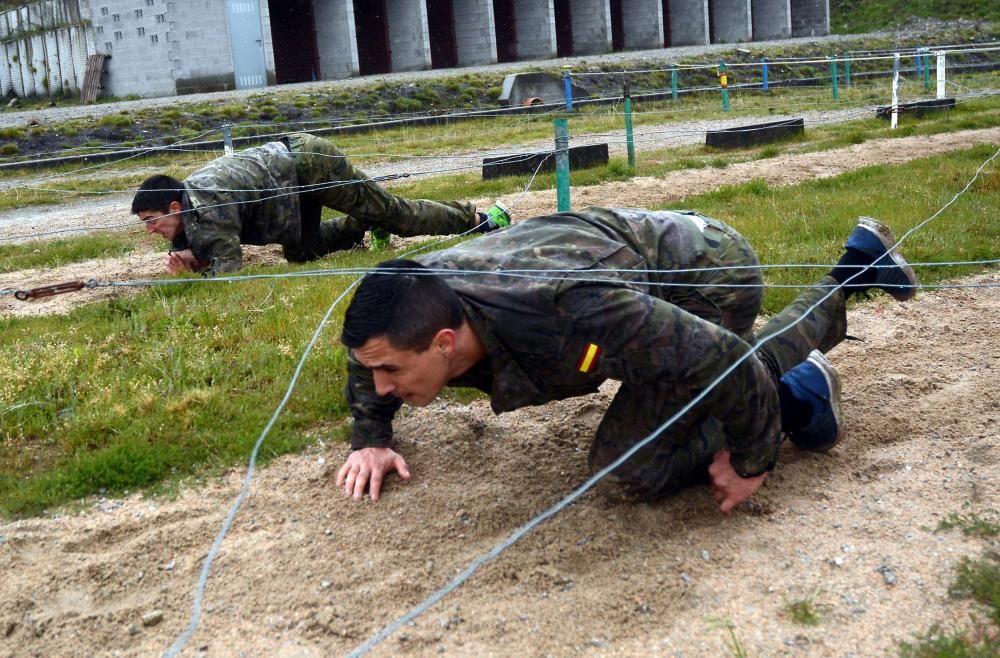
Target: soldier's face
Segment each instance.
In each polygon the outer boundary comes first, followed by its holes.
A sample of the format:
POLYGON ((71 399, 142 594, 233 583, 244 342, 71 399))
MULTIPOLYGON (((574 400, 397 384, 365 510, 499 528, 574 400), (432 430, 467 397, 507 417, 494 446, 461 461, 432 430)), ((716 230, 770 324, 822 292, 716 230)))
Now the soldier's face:
POLYGON ((157 234, 171 241, 178 237, 183 230, 183 222, 181 217, 182 205, 175 201, 164 211, 140 211, 137 215, 145 224, 147 232, 151 234, 157 234))
POLYGON ((449 345, 435 339, 427 350, 419 352, 394 348, 385 337, 375 337, 353 351, 355 358, 372 371, 376 390, 379 395, 393 395, 414 406, 425 406, 433 400, 449 380, 449 357, 452 352, 449 345))

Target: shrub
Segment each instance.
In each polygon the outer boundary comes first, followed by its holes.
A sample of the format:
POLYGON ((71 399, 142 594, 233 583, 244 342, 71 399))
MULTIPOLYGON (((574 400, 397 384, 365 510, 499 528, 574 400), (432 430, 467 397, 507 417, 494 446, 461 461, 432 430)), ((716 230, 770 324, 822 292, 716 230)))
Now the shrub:
POLYGON ((424 104, 419 100, 415 98, 404 98, 399 98, 394 101, 394 107, 396 112, 418 112, 424 109, 424 104))
POLYGON ((17 144, 11 143, 4 143, 0 148, 0 155, 9 156, 20 154, 20 150, 17 144))
POLYGON ((120 128, 129 127, 131 124, 131 120, 128 115, 118 114, 116 115, 106 115, 99 120, 98 125, 102 127, 115 128, 120 128))

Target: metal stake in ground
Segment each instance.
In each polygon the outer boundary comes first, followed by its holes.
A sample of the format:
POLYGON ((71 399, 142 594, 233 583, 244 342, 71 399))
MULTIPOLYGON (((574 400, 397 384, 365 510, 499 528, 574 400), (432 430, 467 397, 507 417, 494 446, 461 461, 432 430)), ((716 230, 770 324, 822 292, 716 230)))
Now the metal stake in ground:
POLYGON ((565 212, 570 210, 569 138, 567 119, 563 118, 554 120, 555 130, 556 183, 557 187, 557 208, 559 212, 565 212))

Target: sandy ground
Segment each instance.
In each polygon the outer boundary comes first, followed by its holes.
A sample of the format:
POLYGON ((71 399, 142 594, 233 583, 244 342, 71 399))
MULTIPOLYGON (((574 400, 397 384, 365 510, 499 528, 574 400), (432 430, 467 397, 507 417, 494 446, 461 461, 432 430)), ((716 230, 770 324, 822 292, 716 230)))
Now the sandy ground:
MULTIPOLYGON (((377 647, 373 655, 803 656, 858 657, 894 655, 895 646, 938 623, 968 625, 970 606, 947 595, 954 568, 963 557, 981 555, 986 543, 935 527, 950 513, 998 510, 1000 395, 1000 297, 993 288, 928 291, 903 305, 883 298, 851 310, 849 333, 863 340, 844 343, 829 354, 843 376, 847 438, 828 455, 809 454, 785 445, 779 466, 751 502, 727 517, 720 514, 703 486, 654 505, 612 505, 591 493, 524 538, 435 607, 377 647), (796 624, 786 608, 807 599, 820 614, 816 626, 796 624)), ((485 401, 404 410, 397 423, 398 446, 415 474, 408 485, 393 479, 379 504, 345 500, 332 482, 347 447, 320 443, 305 454, 285 457, 260 471, 212 570, 201 624, 184 656, 342 656, 431 593, 537 513, 550 507, 585 479, 588 442, 615 388, 609 385, 598 394, 494 417, 485 401)), ((201 488, 184 487, 174 501, 134 496, 86 501, 83 510, 0 525, 0 656, 150 656, 166 651, 188 622, 200 567, 242 482, 243 469, 201 488)), ((769 160, 721 170, 723 183, 762 177, 783 185, 876 162, 893 162, 1000 138, 996 130, 861 145, 822 154, 769 160)), ((710 189, 721 181, 719 170, 575 191, 574 204, 636 205, 710 189)), ((95 264, 71 276, 143 277, 154 274, 159 255, 141 252, 122 263, 95 264)), ((551 193, 529 194, 518 208, 522 215, 552 210, 551 193)), ((89 298, 64 294, 49 306, 22 304, 42 312, 60 312, 89 298)), ((42 272, 0 276, 0 288, 45 278, 42 272)), ((1000 284, 995 271, 962 282, 1000 284)))
MULTIPOLYGON (((737 164, 721 169, 682 170, 660 178, 638 177, 628 181, 571 189, 573 208, 593 206, 646 207, 707 192, 723 184, 738 184, 761 178, 773 186, 790 185, 817 178, 833 176, 872 164, 900 164, 914 159, 966 148, 983 143, 1000 144, 1000 127, 927 136, 872 140, 848 147, 815 153, 798 154, 737 164)), ((161 275, 163 256, 157 238, 150 238, 150 246, 121 258, 91 260, 56 268, 32 269, 0 274, 0 290, 20 290, 70 281, 122 282, 148 279, 161 275)), ((76 293, 21 303, 10 295, 0 295, 0 314, 31 315, 65 312, 80 304, 127 294, 134 288, 102 287, 76 293)), ((44 213, 44 225, 47 231, 91 225, 100 226, 108 223, 108 217, 127 217, 128 200, 109 199, 96 206, 75 203, 69 208, 48 208, 34 213, 44 213)), ((515 218, 545 214, 557 211, 556 191, 547 190, 500 197, 512 210, 515 218)), ((279 249, 245 247, 246 263, 273 262, 281 258, 279 249)), ((31 230, 31 225, 17 226, 10 216, 27 219, 27 213, 9 213, 0 217, 0 224, 7 223, 6 235, 17 235, 19 230, 31 230)), ((478 207, 487 208, 494 199, 473 199, 478 207)), ((397 246, 408 241, 395 238, 397 246)))

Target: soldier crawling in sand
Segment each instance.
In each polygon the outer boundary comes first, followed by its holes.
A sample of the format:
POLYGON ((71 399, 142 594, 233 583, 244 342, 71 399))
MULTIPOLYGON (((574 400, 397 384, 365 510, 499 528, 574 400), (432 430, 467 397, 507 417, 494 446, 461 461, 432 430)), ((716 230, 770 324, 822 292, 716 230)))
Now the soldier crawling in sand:
POLYGON ((499 202, 486 213, 479 213, 471 203, 411 200, 396 196, 351 164, 345 154, 327 140, 303 133, 294 133, 277 141, 218 158, 181 181, 165 175, 154 175, 141 184, 130 209, 146 224, 147 232, 159 234, 172 243, 165 264, 171 274, 192 271, 213 275, 239 270, 242 265, 241 245, 281 244, 288 262, 309 262, 335 251, 361 246, 366 231, 373 231, 373 245, 388 244, 388 236, 442 235, 489 232, 510 225, 510 215, 499 202), (323 207, 346 213, 343 217, 320 221, 323 207))

